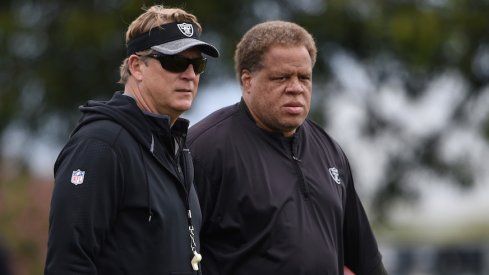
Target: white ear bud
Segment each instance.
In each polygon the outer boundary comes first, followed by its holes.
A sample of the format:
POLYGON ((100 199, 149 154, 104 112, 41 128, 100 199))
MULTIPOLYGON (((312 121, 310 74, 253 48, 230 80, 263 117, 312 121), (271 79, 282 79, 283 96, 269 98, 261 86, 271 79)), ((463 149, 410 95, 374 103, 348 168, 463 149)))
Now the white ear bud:
POLYGON ((200 270, 199 269, 198 265, 199 263, 202 259, 202 255, 195 251, 194 252, 194 256, 191 261, 191 264, 194 271, 200 270))

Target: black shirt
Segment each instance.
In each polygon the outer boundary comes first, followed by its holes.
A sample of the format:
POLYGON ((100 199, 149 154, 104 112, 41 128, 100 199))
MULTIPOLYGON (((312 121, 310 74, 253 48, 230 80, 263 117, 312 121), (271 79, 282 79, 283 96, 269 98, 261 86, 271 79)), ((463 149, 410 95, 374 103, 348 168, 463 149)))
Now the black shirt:
POLYGON ((345 263, 357 274, 367 274, 381 264, 381 257, 364 210, 354 188, 353 180, 347 158, 338 145, 317 125, 309 120, 305 121, 292 138, 285 138, 281 135, 268 132, 256 126, 243 101, 217 111, 189 129, 188 141, 194 159, 196 186, 201 204, 204 219, 201 235, 204 274, 292 274, 296 275, 341 274, 345 263))

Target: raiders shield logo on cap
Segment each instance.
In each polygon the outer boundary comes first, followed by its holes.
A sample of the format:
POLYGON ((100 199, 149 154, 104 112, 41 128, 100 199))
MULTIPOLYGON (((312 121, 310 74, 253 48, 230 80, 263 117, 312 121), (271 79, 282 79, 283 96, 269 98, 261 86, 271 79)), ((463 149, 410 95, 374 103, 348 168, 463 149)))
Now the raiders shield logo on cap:
POLYGON ((190 24, 184 23, 180 23, 182 24, 177 24, 177 25, 179 29, 185 36, 190 37, 193 35, 193 26, 190 24))

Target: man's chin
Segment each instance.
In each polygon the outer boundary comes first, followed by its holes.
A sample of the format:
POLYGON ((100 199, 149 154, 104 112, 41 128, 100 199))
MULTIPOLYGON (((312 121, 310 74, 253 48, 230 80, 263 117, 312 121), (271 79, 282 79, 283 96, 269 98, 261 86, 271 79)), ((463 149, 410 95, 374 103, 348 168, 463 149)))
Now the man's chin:
POLYGON ((187 101, 189 102, 182 102, 179 104, 175 106, 175 109, 181 112, 183 112, 187 111, 191 108, 192 104, 192 101, 187 101))
POLYGON ((300 117, 295 117, 287 119, 282 122, 283 127, 290 129, 296 129, 304 122, 305 118, 300 117))

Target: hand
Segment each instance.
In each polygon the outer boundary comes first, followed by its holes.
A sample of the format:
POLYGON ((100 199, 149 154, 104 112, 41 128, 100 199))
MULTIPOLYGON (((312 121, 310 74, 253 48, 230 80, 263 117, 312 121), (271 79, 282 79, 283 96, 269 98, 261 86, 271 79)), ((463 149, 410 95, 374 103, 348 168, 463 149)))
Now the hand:
POLYGON ((356 274, 352 272, 348 267, 344 266, 344 275, 354 275, 356 274))

